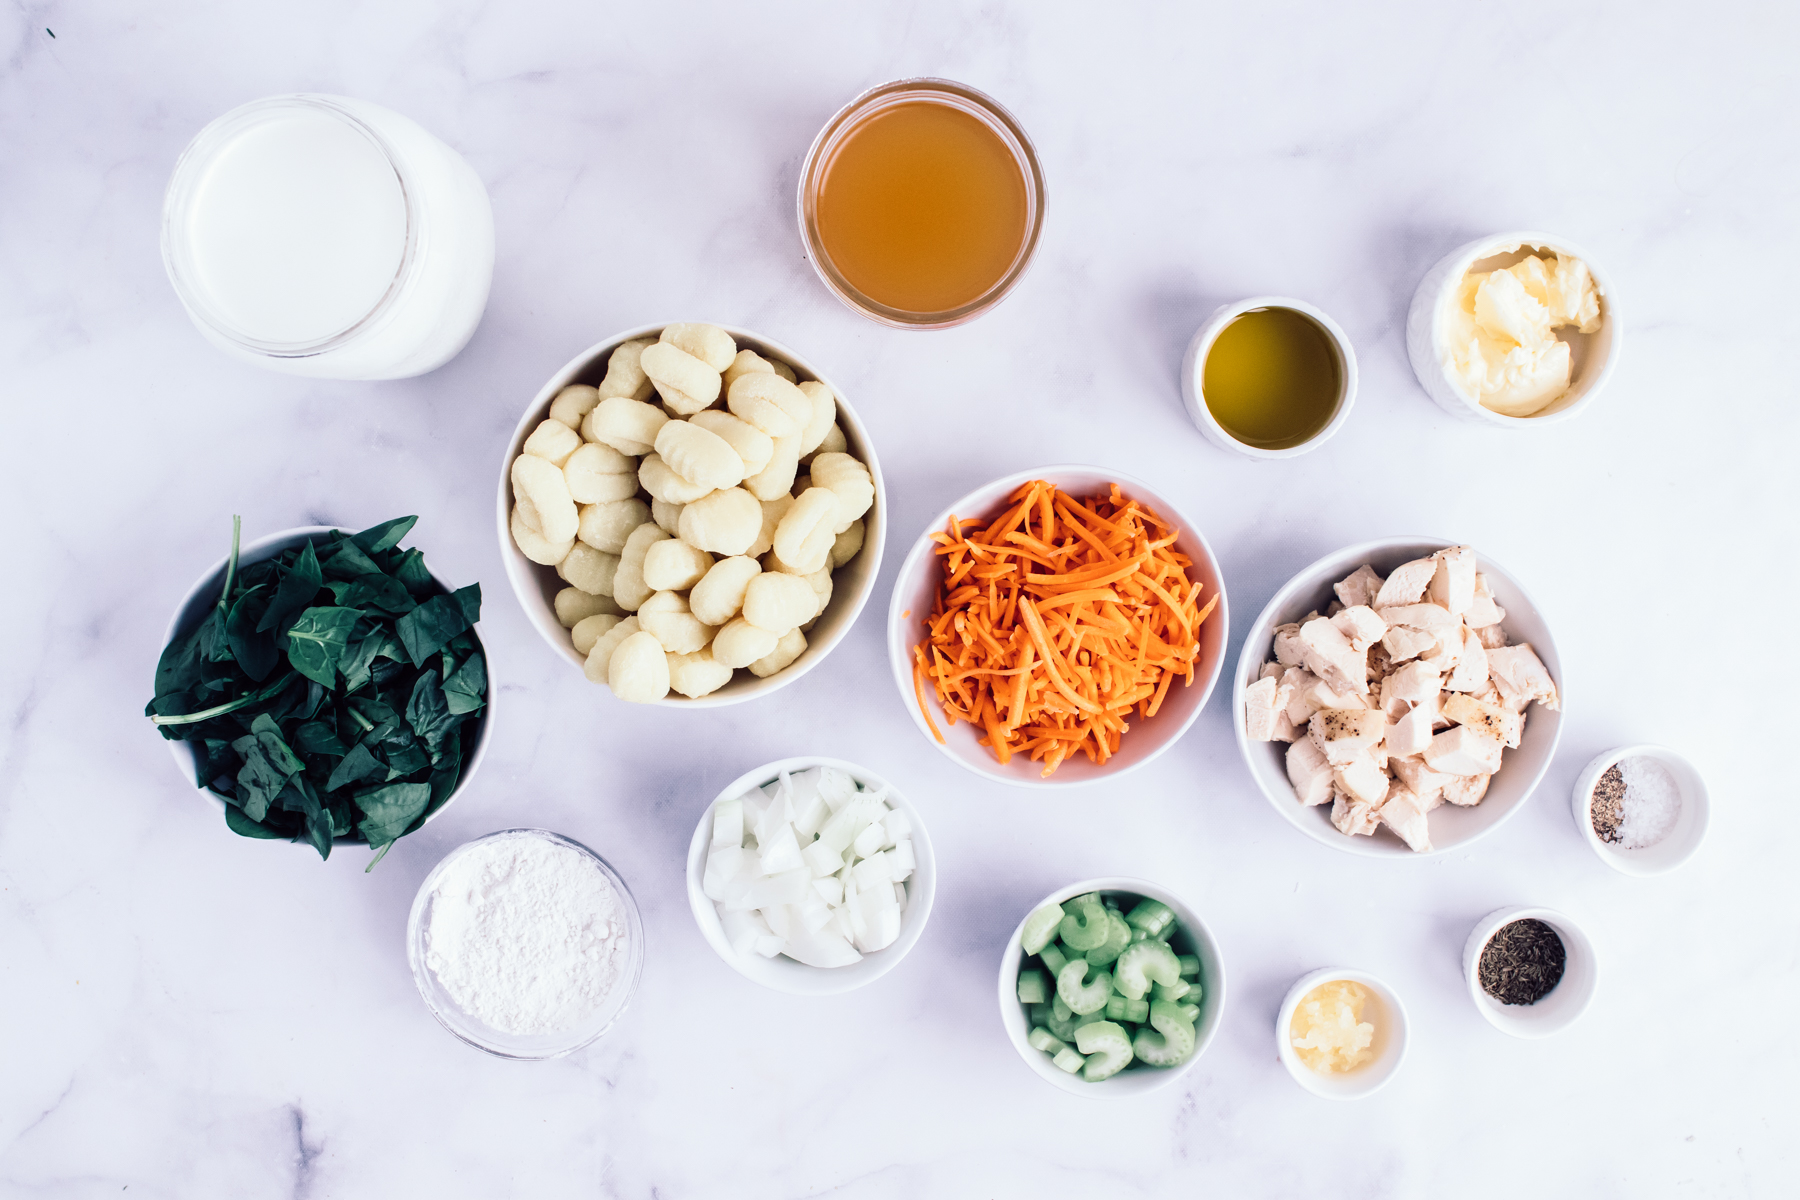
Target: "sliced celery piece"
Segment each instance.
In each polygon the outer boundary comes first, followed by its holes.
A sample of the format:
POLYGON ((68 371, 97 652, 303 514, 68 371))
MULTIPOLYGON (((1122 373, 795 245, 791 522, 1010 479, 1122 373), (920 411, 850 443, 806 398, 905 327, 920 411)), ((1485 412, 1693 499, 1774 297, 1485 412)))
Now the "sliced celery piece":
POLYGON ((1052 1034, 1065 1041, 1074 1039, 1077 1019, 1072 1013, 1064 1012, 1060 1014, 1056 1011, 1059 1005, 1052 1005, 1045 1009, 1042 1023, 1052 1034))
POLYGON ((1132 927, 1144 930, 1149 937, 1159 937, 1175 922, 1174 912, 1159 901, 1147 898, 1140 901, 1127 916, 1126 920, 1132 927))
POLYGON ((1120 993, 1132 999, 1142 999, 1149 990, 1151 980, 1165 984, 1173 984, 1179 980, 1179 964, 1176 956, 1166 943, 1151 940, 1135 943, 1123 952, 1115 965, 1115 977, 1120 993))
POLYGON ((1177 957, 1180 965, 1180 974, 1185 978, 1198 977, 1200 970, 1200 963, 1197 956, 1188 955, 1177 957))
POLYGON ((1039 955, 1053 976, 1058 975, 1069 958, 1059 945, 1053 942, 1045 945, 1039 950, 1039 955))
POLYGON ((1133 1049, 1138 1059, 1152 1066, 1172 1067, 1183 1061, 1192 1053, 1195 1043, 1194 1027, 1191 1021, 1184 1020, 1177 1005, 1168 1001, 1157 1001, 1150 1004, 1149 1019, 1152 1029, 1139 1029, 1133 1042, 1133 1049))
POLYGON ((1105 972, 1099 972, 1084 984, 1090 965, 1084 960, 1072 959, 1057 973, 1056 997, 1074 1013, 1084 1015, 1103 1009, 1111 992, 1111 976, 1105 972))
POLYGON ((1141 929, 1133 927, 1132 932, 1131 939, 1133 943, 1142 942, 1148 940, 1150 935, 1145 931, 1141 929))
POLYGON ((1087 961, 1096 965, 1106 965, 1116 960, 1120 953, 1131 944, 1132 929, 1118 912, 1107 910, 1108 934, 1106 939, 1099 947, 1086 951, 1084 955, 1087 961))
POLYGON ((1133 1000, 1116 994, 1109 998, 1105 1011, 1108 1020, 1140 1023, 1146 1019, 1149 1007, 1145 1000, 1133 1000))
POLYGON ((1033 1048, 1051 1055, 1055 1055, 1068 1048, 1065 1042, 1057 1038, 1046 1029, 1040 1027, 1032 1029, 1028 1036, 1028 1042, 1033 1048))
POLYGON ((1184 999, 1191 989, 1190 985, 1184 980, 1178 980, 1172 984, 1156 983, 1152 991, 1152 999, 1163 1001, 1178 1001, 1184 999))
POLYGON ((1056 936, 1064 914, 1062 907, 1056 904, 1049 904, 1030 914, 1024 923, 1022 934, 1022 947, 1027 955, 1038 955, 1056 936))
POLYGON ((1067 1073, 1074 1074, 1083 1070, 1085 1060, 1081 1055, 1071 1048, 1066 1046, 1053 1057, 1053 1064, 1067 1073))
POLYGON ((1062 997, 1059 990, 1051 999, 1051 1010, 1055 1018, 1059 1021, 1066 1021, 1070 1019, 1073 1013, 1062 997))
POLYGON ((1132 1042, 1122 1027, 1110 1021, 1100 1021, 1080 1027, 1076 1035, 1076 1047, 1087 1057, 1082 1073, 1085 1081, 1097 1082, 1111 1077, 1131 1062, 1133 1055, 1132 1042))
POLYGON ((1042 1003, 1048 999, 1048 989, 1043 972, 1033 969, 1021 971, 1017 983, 1017 996, 1022 1003, 1031 1004, 1042 1003))
POLYGON ((1110 927, 1106 910, 1094 895, 1086 895, 1074 899, 1063 905, 1065 914, 1060 923, 1060 938, 1069 949, 1083 952, 1097 948, 1109 941, 1110 927))
POLYGON ((1190 1024, 1196 1024, 1200 1011, 1199 1005, 1182 1003, 1177 1005, 1177 1012, 1190 1024))

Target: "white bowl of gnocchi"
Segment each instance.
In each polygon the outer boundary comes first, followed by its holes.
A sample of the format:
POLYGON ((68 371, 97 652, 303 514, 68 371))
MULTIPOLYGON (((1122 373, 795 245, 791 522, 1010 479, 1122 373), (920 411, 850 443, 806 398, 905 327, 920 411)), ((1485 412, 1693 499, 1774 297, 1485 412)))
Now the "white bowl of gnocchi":
POLYGON ((884 481, 866 430, 842 394, 808 362, 781 344, 737 327, 666 322, 626 331, 583 352, 552 377, 528 407, 506 449, 497 496, 498 533, 509 579, 531 622, 555 651, 622 700, 702 708, 744 702, 791 683, 820 662, 847 632, 868 599, 880 567, 885 521, 884 481))

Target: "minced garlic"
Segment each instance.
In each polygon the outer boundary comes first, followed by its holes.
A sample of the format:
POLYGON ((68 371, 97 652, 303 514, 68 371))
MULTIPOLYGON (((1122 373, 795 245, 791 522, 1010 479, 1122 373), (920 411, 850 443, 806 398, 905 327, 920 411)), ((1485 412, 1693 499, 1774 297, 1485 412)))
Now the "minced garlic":
POLYGON ((1291 1043, 1302 1062, 1312 1070, 1322 1073, 1346 1072, 1373 1059, 1374 1024, 1361 1019, 1371 993, 1363 985, 1347 980, 1335 980, 1322 984, 1308 992, 1296 1008, 1290 1027, 1291 1043))

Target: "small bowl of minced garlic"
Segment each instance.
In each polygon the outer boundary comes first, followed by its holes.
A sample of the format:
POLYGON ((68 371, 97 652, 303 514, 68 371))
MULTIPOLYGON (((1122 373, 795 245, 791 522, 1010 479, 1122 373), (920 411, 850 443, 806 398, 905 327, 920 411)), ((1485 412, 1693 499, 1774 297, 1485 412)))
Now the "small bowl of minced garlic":
POLYGON ((1278 1012, 1275 1028, 1278 1057, 1298 1084, 1311 1093, 1329 1099, 1356 1099, 1372 1094, 1394 1076, 1405 1058, 1409 1037, 1407 1012, 1397 992, 1368 972, 1336 967, 1312 971, 1300 978, 1288 992, 1278 1012))
POLYGON ((1408 356, 1421 386, 1445 411, 1476 422, 1511 427, 1548 424, 1574 417, 1595 399, 1611 376, 1620 356, 1624 336, 1612 281, 1591 256, 1560 236, 1524 230, 1498 234, 1468 242, 1440 259, 1424 276, 1411 302, 1406 329, 1408 356))

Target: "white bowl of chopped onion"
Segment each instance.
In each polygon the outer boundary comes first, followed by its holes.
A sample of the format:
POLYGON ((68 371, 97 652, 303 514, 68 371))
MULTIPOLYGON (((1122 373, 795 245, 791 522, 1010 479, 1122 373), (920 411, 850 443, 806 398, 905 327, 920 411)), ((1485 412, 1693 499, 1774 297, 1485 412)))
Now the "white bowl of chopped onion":
MULTIPOLYGON (((686 871, 690 906, 703 937, 725 963, 747 979, 775 990, 803 996, 849 992, 873 982, 896 967, 922 935, 935 899, 935 854, 919 812, 890 784, 858 765, 828 757, 801 756, 779 760, 745 773, 724 788, 703 813, 690 845, 686 871), (886 860, 890 876, 884 886, 896 889, 897 928, 866 933, 860 924, 846 953, 853 906, 848 879, 839 879, 840 892, 834 903, 821 892, 816 903, 810 885, 792 914, 777 914, 766 908, 730 910, 707 894, 708 870, 719 807, 754 795, 768 786, 776 793, 763 799, 778 803, 785 786, 796 824, 804 831, 848 810, 842 800, 880 801, 889 812, 882 846, 873 844, 883 823, 874 821, 868 847, 859 842, 845 851, 863 862, 886 860), (847 932, 834 935, 835 926, 800 931, 800 923, 816 916, 822 902, 834 924, 841 908, 847 932), (858 789, 852 796, 819 795, 821 783, 830 790, 829 772, 846 774, 858 789), (810 965, 791 956, 793 952, 811 957, 835 953, 836 966, 810 965), (786 916, 795 922, 791 940, 779 927, 786 916), (829 810, 809 817, 815 798, 829 810), (905 874, 902 882, 891 882, 892 874, 905 874)), ((802 833, 810 849, 817 846, 817 830, 802 833)), ((744 817, 740 842, 752 836, 748 816, 744 817)), ((831 878, 814 871, 819 883, 829 887, 831 878)))

